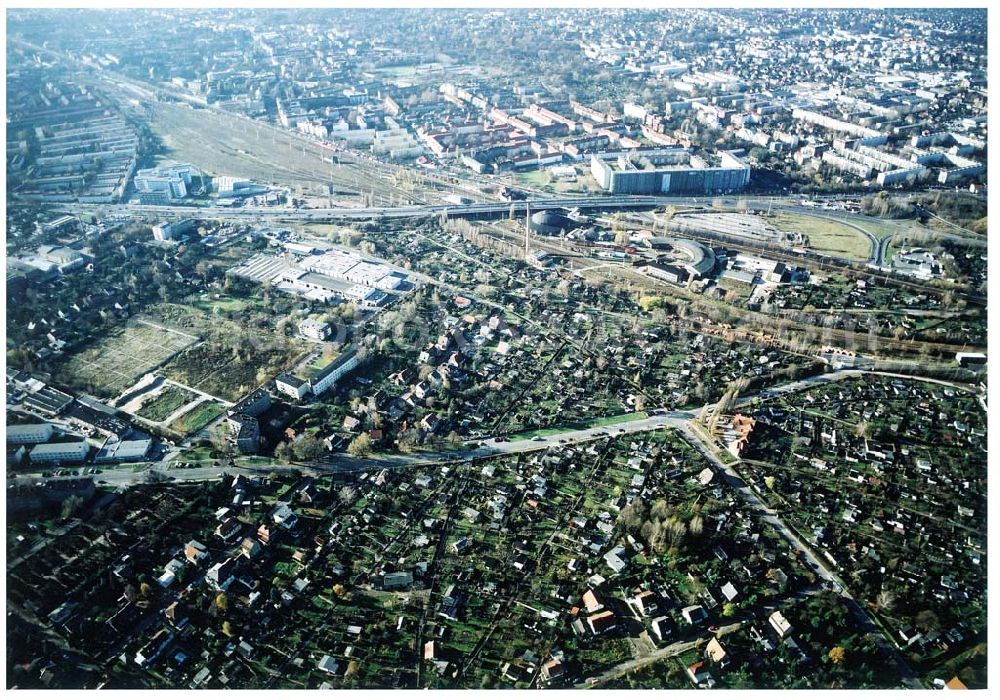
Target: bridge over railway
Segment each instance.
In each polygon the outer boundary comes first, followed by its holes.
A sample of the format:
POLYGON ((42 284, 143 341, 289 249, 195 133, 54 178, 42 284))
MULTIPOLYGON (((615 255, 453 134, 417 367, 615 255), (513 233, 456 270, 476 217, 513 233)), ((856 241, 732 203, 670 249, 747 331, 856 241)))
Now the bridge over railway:
POLYGON ((573 197, 463 204, 435 204, 382 207, 319 208, 299 209, 268 207, 168 206, 133 204, 58 204, 57 209, 73 213, 99 210, 110 213, 192 217, 237 219, 241 218, 308 221, 395 219, 445 215, 457 218, 499 218, 524 215, 529 211, 559 208, 575 209, 619 209, 655 207, 678 202, 677 198, 649 196, 609 196, 605 197, 573 197))

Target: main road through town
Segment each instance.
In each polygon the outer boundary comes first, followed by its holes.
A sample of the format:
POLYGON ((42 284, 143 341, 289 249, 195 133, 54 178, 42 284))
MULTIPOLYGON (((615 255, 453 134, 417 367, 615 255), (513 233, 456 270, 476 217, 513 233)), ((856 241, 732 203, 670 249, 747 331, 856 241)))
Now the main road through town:
MULTIPOLYGON (((705 436, 691 431, 696 415, 692 410, 655 409, 648 412, 647 417, 627 420, 615 424, 582 428, 572 428, 533 438, 505 439, 488 438, 465 442, 467 447, 451 450, 432 452, 424 451, 405 454, 380 454, 364 459, 340 453, 316 461, 290 464, 262 462, 246 466, 219 466, 217 459, 212 465, 178 468, 176 464, 181 453, 179 448, 171 448, 158 461, 150 462, 145 469, 106 469, 92 478, 109 485, 128 486, 152 480, 148 473, 153 472, 172 481, 198 481, 219 479, 228 474, 255 472, 266 473, 293 469, 316 475, 370 472, 382 469, 402 469, 437 464, 458 463, 588 442, 604 437, 625 435, 669 428, 681 431, 697 446, 703 446, 707 455, 715 455, 710 448, 705 447, 705 436)), ((914 378, 904 374, 856 369, 840 369, 763 389, 757 394, 740 398, 736 403, 737 407, 820 386, 824 384, 867 374, 904 378, 914 378)), ((942 380, 920 378, 921 381, 933 382, 962 390, 971 390, 966 386, 942 380)), ((43 480, 38 473, 21 473, 17 478, 43 480)), ((724 472, 729 470, 716 457, 710 456, 711 461, 724 472)), ((74 476, 44 478, 50 482, 74 476)), ((707 410, 711 412, 715 405, 710 403, 707 410)))
MULTIPOLYGON (((632 434, 672 427, 684 431, 696 416, 692 410, 667 411, 659 410, 645 417, 624 421, 618 424, 566 430, 542 437, 509 440, 489 438, 474 441, 474 446, 454 450, 403 454, 380 454, 364 459, 341 453, 307 463, 261 463, 250 466, 219 466, 218 460, 213 464, 188 468, 176 467, 181 450, 171 449, 159 460, 140 470, 108 468, 93 478, 106 484, 125 487, 162 478, 171 481, 198 481, 219 479, 228 474, 281 472, 293 469, 315 475, 370 472, 382 469, 404 469, 436 464, 445 464, 541 450, 556 446, 572 445, 592 441, 602 437, 632 434)), ((861 370, 839 370, 765 390, 757 397, 767 398, 860 374, 861 370)), ((21 478, 42 479, 39 474, 23 474, 21 478)), ((51 481, 73 478, 68 476, 45 479, 51 481)), ((752 401, 752 397, 745 397, 740 403, 752 401)))

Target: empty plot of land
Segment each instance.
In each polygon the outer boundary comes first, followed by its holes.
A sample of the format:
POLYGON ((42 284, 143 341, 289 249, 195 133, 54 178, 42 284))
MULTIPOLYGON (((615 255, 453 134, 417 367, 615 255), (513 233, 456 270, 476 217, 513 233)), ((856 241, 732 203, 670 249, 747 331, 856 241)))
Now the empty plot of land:
POLYGON ((601 188, 590 173, 577 174, 576 180, 568 181, 561 181, 553 177, 547 172, 542 170, 515 173, 516 182, 523 187, 551 191, 561 194, 566 193, 581 193, 600 192, 601 188))
POLYGON ((207 400, 198 404, 193 408, 169 424, 169 429, 183 435, 194 433, 201 430, 223 413, 224 407, 219 403, 207 400))
POLYGON ((230 313, 243 311, 248 305, 247 300, 219 294, 203 294, 199 295, 194 295, 186 300, 188 304, 208 314, 216 314, 220 312, 230 313))
POLYGON ((165 420, 178 409, 196 399, 198 395, 174 385, 165 385, 156 395, 146 399, 136 413, 140 417, 153 422, 160 422, 165 420))
POLYGON ((829 219, 785 212, 781 212, 771 219, 771 224, 780 230, 800 233, 808 237, 810 249, 816 252, 856 260, 865 260, 869 258, 872 248, 871 241, 860 231, 850 225, 829 219))
POLYGON ((162 374, 184 388, 224 402, 236 402, 249 391, 301 359, 313 348, 312 344, 257 328, 252 330, 242 321, 234 321, 201 310, 192 305, 163 303, 150 310, 173 327, 190 329, 202 338, 202 342, 188 348, 163 366, 162 374))
POLYGON ((309 347, 306 343, 276 336, 235 332, 218 334, 195 346, 191 347, 164 366, 163 373, 172 380, 196 390, 234 403, 255 387, 287 368, 305 354, 309 347))
POLYGON ((115 330, 91 347, 70 357, 63 367, 61 378, 67 385, 105 397, 116 396, 133 385, 138 378, 155 368, 197 341, 197 337, 159 325, 135 319, 123 328, 115 330))
POLYGON ((328 160, 330 152, 316 145, 309 144, 264 124, 258 126, 236 116, 230 117, 205 109, 194 109, 180 104, 153 102, 148 105, 151 127, 164 141, 169 159, 191 163, 214 175, 230 175, 248 178, 259 183, 301 186, 317 195, 327 194, 326 186, 332 183, 336 189, 371 189, 374 182, 352 165, 332 165, 328 160))
POLYGON ((671 228, 682 231, 706 231, 724 235, 748 238, 765 241, 772 241, 779 238, 779 232, 767 221, 759 217, 747 214, 731 213, 689 214, 685 213, 676 215, 670 222, 671 228))

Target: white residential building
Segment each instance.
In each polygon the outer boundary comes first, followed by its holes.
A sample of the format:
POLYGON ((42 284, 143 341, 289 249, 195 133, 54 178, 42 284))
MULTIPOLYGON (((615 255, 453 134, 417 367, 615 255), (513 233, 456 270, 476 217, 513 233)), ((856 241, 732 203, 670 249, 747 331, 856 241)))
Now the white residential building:
POLYGON ((301 335, 312 340, 323 341, 330 335, 330 328, 329 324, 324 322, 313 319, 305 319, 298 324, 298 330, 301 335))
POLYGON ((780 611, 774 611, 768 618, 770 624, 780 638, 784 638, 791 630, 792 626, 780 611))
POLYGON ((311 383, 313 393, 318 396, 334 385, 336 381, 350 371, 357 367, 360 361, 356 351, 352 349, 342 354, 322 371, 311 383))
POLYGON ((54 432, 54 425, 47 423, 37 423, 35 424, 13 425, 6 426, 7 436, 7 443, 14 444, 22 444, 43 443, 48 441, 52 436, 54 432))
POLYGON ((193 230, 195 223, 194 219, 188 218, 173 222, 162 222, 152 227, 154 239, 160 241, 171 240, 178 236, 193 230))
POLYGON ((37 445, 29 455, 31 462, 36 463, 75 462, 83 461, 89 452, 90 445, 85 441, 65 443, 49 443, 37 445))
POLYGON ((309 394, 311 390, 309 383, 289 373, 283 373, 276 376, 275 381, 277 390, 293 398, 300 400, 309 394))

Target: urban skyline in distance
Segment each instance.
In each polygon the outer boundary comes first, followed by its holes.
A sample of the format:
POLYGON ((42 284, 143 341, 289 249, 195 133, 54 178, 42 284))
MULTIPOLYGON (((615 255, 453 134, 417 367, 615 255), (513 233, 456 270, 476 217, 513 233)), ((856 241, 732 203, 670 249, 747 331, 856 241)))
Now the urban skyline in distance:
POLYGON ((153 690, 550 689, 987 689, 987 8, 60 8, 20 8, 6 12, 7 689, 153 690))

